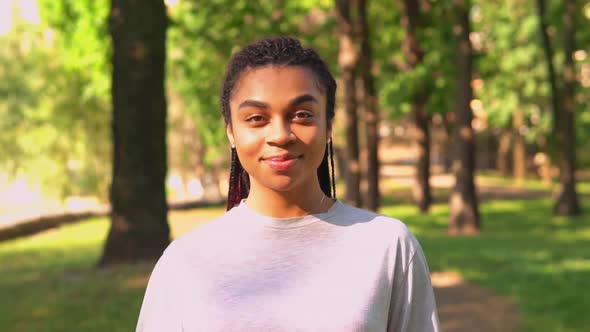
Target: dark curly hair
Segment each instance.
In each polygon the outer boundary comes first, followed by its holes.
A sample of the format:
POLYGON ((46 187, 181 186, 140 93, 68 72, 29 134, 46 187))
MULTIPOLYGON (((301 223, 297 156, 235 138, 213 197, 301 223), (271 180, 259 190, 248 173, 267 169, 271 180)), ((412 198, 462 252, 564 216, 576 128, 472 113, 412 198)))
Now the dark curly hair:
MULTIPOLYGON (((233 55, 227 67, 221 95, 221 110, 226 126, 231 123, 230 102, 233 91, 243 72, 252 69, 271 65, 282 66, 300 66, 310 69, 315 75, 319 84, 326 94, 326 110, 328 126, 331 127, 334 116, 336 83, 325 62, 321 59, 316 51, 310 48, 304 48, 298 39, 291 37, 271 37, 246 46, 233 55)), ((231 157, 231 165, 227 206, 227 211, 239 204, 242 199, 248 197, 250 186, 249 176, 240 163, 236 150, 232 146, 231 157)), ((326 148, 323 160, 317 170, 317 174, 321 189, 329 197, 336 198, 335 189, 333 151, 331 139, 329 139, 326 148)))

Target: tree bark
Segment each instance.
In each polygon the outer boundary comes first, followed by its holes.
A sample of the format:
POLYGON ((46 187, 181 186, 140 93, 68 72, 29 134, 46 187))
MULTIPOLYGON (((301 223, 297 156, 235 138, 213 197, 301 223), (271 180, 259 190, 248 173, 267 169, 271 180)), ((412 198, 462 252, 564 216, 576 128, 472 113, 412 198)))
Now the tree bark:
POLYGON ((510 156, 510 149, 512 142, 512 133, 508 130, 503 129, 500 135, 499 143, 498 147, 497 156, 496 166, 498 170, 502 176, 509 176, 511 168, 512 168, 512 164, 510 156))
POLYGON ((145 1, 140 4, 131 0, 112 0, 109 25, 113 43, 112 65, 113 141, 113 176, 110 190, 111 212, 111 225, 99 265, 104 266, 120 263, 155 259, 160 256, 169 243, 169 228, 167 220, 167 206, 165 192, 165 178, 167 170, 166 151, 166 120, 167 110, 164 90, 167 16, 164 2, 160 0, 145 1))
POLYGON ((481 140, 483 157, 482 158, 482 167, 487 170, 491 170, 495 169, 496 161, 497 154, 495 153, 498 149, 498 145, 497 138, 489 128, 486 129, 481 132, 482 139, 481 140))
POLYGON ((354 27, 351 16, 351 7, 355 8, 354 1, 346 0, 336 0, 336 4, 339 32, 339 64, 344 90, 346 122, 345 128, 346 134, 346 143, 345 154, 347 162, 345 176, 346 187, 345 200, 348 204, 361 207, 360 182, 359 138, 358 131, 358 120, 357 109, 358 105, 356 95, 356 72, 358 64, 358 48, 354 31, 354 27))
POLYGON ((576 171, 576 143, 575 116, 576 105, 575 96, 577 82, 575 72, 575 67, 573 59, 573 54, 575 50, 575 18, 577 9, 576 0, 565 0, 565 10, 563 16, 565 62, 563 72, 563 91, 562 108, 560 112, 560 120, 556 125, 556 141, 558 148, 559 161, 558 164, 560 172, 560 185, 557 194, 557 198, 554 204, 554 214, 561 215, 576 215, 581 213, 576 188, 575 169, 576 171))
POLYGON ((526 174, 526 150, 525 139, 521 132, 521 128, 524 124, 524 115, 522 111, 518 110, 513 113, 513 136, 514 140, 513 149, 513 178, 520 182, 524 181, 526 174))
POLYGON ((537 8, 539 19, 539 24, 551 90, 551 100, 553 111, 553 133, 552 156, 556 161, 560 171, 559 178, 560 182, 553 208, 553 213, 557 215, 575 215, 581 212, 575 187, 575 129, 574 125, 575 105, 575 88, 576 84, 574 64, 572 58, 575 45, 575 27, 574 22, 576 7, 575 1, 565 0, 565 10, 563 15, 564 33, 564 52, 565 58, 563 78, 563 98, 560 94, 557 77, 553 61, 553 48, 547 31, 548 27, 545 17, 545 0, 537 0, 537 8))
POLYGON ((457 92, 455 138, 455 159, 453 163, 453 169, 455 177, 455 185, 451 192, 449 206, 450 213, 449 224, 449 233, 453 235, 462 234, 477 234, 480 229, 480 222, 477 197, 474 180, 475 164, 475 145, 474 132, 471 126, 473 116, 470 106, 472 95, 471 81, 472 73, 472 50, 469 38, 470 29, 469 18, 469 10, 470 6, 468 0, 453 0, 453 8, 455 16, 455 23, 453 29, 457 46, 457 92))
POLYGON ((447 113, 442 116, 442 130, 444 130, 444 134, 443 141, 441 144, 442 147, 444 171, 446 173, 450 173, 452 170, 452 165, 453 159, 452 152, 454 149, 454 141, 453 134, 455 125, 455 121, 448 118, 447 114, 454 114, 452 113, 447 113))
POLYGON ((548 29, 548 25, 545 19, 545 0, 537 0, 537 7, 539 19, 539 24, 542 40, 543 48, 546 60, 547 70, 551 91, 551 102, 553 110, 553 117, 554 131, 559 121, 558 110, 560 109, 559 104, 559 93, 557 79, 553 61, 553 51, 552 46, 547 29, 548 29))
POLYGON ((379 116, 377 108, 377 99, 372 72, 372 52, 370 44, 370 33, 367 18, 366 0, 357 0, 358 10, 358 33, 360 41, 360 56, 359 61, 361 78, 363 83, 363 105, 366 134, 367 158, 367 189, 366 206, 369 210, 378 211, 380 204, 379 178, 380 172, 380 165, 378 155, 379 135, 378 137, 379 116))
MULTIPOLYGON (((430 173, 430 142, 429 117, 425 107, 428 96, 426 92, 422 89, 421 91, 415 91, 412 100, 412 114, 414 122, 414 130, 418 153, 415 183, 413 189, 414 200, 422 213, 426 213, 429 209, 432 199, 429 181, 430 173)), ((420 2, 417 0, 403 0, 402 5, 403 11, 401 19, 401 25, 405 32, 405 37, 402 44, 402 49, 408 65, 408 70, 413 70, 423 61, 423 51, 418 40, 417 31, 420 27, 420 2)))
POLYGON ((432 202, 431 188, 429 183, 430 173, 430 141, 429 116, 425 109, 427 95, 421 94, 415 97, 413 101, 412 110, 415 128, 415 135, 418 151, 418 155, 416 167, 416 175, 413 193, 415 202, 422 213, 427 213, 432 202))

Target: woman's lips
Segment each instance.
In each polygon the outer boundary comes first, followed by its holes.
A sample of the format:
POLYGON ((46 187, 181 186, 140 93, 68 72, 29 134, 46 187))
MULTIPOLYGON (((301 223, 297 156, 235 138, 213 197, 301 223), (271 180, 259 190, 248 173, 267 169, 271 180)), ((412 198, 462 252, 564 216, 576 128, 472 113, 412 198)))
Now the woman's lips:
POLYGON ((269 159, 264 159, 264 161, 270 168, 274 170, 281 171, 287 170, 293 166, 294 164, 298 159, 299 158, 287 158, 289 159, 281 158, 267 158, 269 159))

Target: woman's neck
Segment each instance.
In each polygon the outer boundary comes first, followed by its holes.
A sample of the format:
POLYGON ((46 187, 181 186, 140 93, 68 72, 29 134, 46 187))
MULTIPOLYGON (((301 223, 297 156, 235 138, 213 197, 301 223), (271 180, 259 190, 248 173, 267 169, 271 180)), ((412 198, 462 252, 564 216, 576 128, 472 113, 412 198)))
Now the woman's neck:
POLYGON ((286 218, 303 216, 311 214, 326 212, 333 205, 333 200, 325 195, 319 186, 312 189, 305 190, 305 192, 299 191, 280 192, 274 191, 268 188, 261 188, 253 184, 246 201, 248 207, 260 214, 276 218, 286 218))

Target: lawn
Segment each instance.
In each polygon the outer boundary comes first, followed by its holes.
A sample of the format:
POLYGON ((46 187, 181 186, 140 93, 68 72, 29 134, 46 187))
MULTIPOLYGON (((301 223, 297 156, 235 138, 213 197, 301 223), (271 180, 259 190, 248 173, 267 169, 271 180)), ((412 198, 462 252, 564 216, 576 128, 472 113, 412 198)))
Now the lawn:
MULTIPOLYGON (((522 331, 583 331, 590 326, 590 317, 586 313, 590 305, 590 291, 587 286, 590 279, 590 216, 571 218, 551 218, 551 202, 546 198, 486 201, 481 206, 483 230, 479 237, 449 237, 445 235, 447 212, 445 204, 435 205, 428 216, 416 215, 416 209, 408 204, 387 206, 382 211, 405 221, 422 242, 432 271, 455 271, 476 284, 493 289, 514 299, 522 311, 522 331)), ((142 264, 98 271, 94 266, 99 257, 109 223, 103 217, 49 231, 27 238, 0 243, 0 331, 129 331, 134 329, 144 290, 152 264, 142 264)), ((200 222, 221 213, 223 209, 212 209, 171 214, 173 234, 179 235, 200 222)), ((587 195, 590 186, 584 185, 583 190, 587 195)), ((590 206, 586 205, 585 210, 590 212, 590 206)))
POLYGON ((520 331, 575 332, 588 330, 590 319, 586 312, 590 306, 590 291, 587 284, 590 279, 590 217, 562 218, 550 217, 551 203, 546 199, 529 200, 493 201, 482 204, 483 230, 481 235, 474 237, 462 237, 452 238, 445 235, 447 216, 447 206, 437 205, 428 217, 416 215, 413 209, 405 206, 385 208, 384 212, 404 220, 418 237, 426 253, 432 271, 455 271, 475 284, 493 289, 514 299, 521 309, 522 325, 520 331))
MULTIPOLYGON (((44 232, 34 236, 0 243, 0 326, 1 332, 83 331, 130 331, 134 330, 143 295, 153 264, 140 264, 105 270, 96 269, 95 265, 101 253, 102 245, 107 233, 109 224, 107 218, 97 218, 44 232)), ((187 224, 195 225, 200 221, 207 220, 221 213, 222 208, 172 213, 172 234, 180 234, 188 230, 187 224)))

